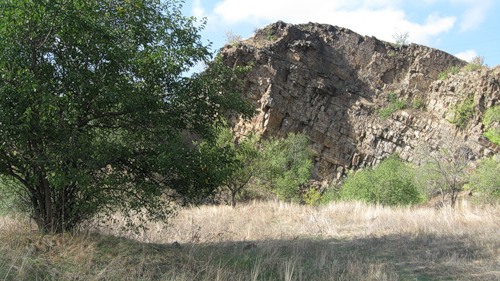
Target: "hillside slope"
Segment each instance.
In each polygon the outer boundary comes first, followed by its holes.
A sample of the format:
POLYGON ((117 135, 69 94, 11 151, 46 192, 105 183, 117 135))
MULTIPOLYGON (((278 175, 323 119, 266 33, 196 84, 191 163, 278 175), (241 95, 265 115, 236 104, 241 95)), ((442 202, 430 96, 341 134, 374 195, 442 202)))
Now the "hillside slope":
POLYGON ((499 147, 483 138, 484 128, 480 121, 485 109, 498 103, 500 84, 500 68, 488 69, 484 67, 468 71, 457 71, 467 63, 445 52, 419 45, 398 46, 370 37, 362 36, 344 28, 313 23, 298 25, 277 22, 259 30, 252 38, 227 46, 220 52, 227 66, 248 65, 252 68, 245 78, 245 89, 243 94, 257 106, 258 113, 250 122, 237 121, 234 129, 238 136, 243 136, 250 131, 255 131, 264 136, 283 136, 290 132, 303 132, 310 138, 316 159, 315 175, 319 178, 339 178, 346 170, 374 165, 392 153, 398 153, 404 160, 415 161, 416 149, 424 145, 436 150, 452 138, 455 144, 468 146, 478 158, 500 152, 499 147), (473 99, 474 114, 462 129, 452 123, 454 110, 462 101, 473 99))

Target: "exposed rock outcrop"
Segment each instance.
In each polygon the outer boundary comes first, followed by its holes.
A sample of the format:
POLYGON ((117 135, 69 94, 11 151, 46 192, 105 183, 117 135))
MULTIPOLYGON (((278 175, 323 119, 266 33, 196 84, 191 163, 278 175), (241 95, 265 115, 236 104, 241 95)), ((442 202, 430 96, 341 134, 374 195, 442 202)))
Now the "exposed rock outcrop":
POLYGON ((370 37, 362 36, 344 28, 311 23, 302 25, 294 25, 278 22, 259 30, 252 38, 231 46, 226 46, 221 53, 227 65, 249 65, 253 67, 246 77, 244 95, 256 105, 258 113, 250 122, 238 121, 235 127, 236 135, 244 135, 254 130, 264 136, 283 136, 290 132, 303 132, 309 136, 316 159, 315 175, 319 178, 338 178, 347 170, 373 165, 394 152, 406 160, 414 161, 416 148, 425 144, 437 150, 445 139, 453 138, 470 147, 478 157, 500 152, 499 148, 481 137, 483 130, 480 120, 483 111, 498 102, 500 82, 500 68, 479 70, 451 75, 447 79, 439 80, 438 75, 451 67, 464 67, 465 62, 447 53, 420 45, 398 46, 370 37), (476 114, 462 131, 449 121, 451 108, 466 98, 474 98, 476 114), (380 116, 380 110, 391 105, 390 99, 407 104, 406 108, 400 107, 385 118, 380 116))

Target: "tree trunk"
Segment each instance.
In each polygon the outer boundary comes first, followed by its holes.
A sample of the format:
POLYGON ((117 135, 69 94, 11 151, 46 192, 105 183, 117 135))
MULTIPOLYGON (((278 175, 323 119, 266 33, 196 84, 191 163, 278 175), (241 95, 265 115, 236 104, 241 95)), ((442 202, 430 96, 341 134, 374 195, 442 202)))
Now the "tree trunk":
POLYGON ((232 208, 235 208, 236 206, 236 200, 237 190, 235 189, 233 190, 231 190, 231 204, 232 208))
POLYGON ((454 190, 453 189, 451 196, 451 207, 454 208, 455 208, 456 202, 459 192, 460 191, 454 190))
POLYGON ((68 215, 68 211, 71 211, 73 206, 67 203, 66 192, 66 188, 55 191, 46 178, 45 178, 39 182, 39 186, 37 189, 37 194, 33 194, 31 195, 33 207, 32 216, 37 225, 40 232, 45 233, 61 233, 69 230, 76 225, 73 221, 78 221, 78 217, 73 218, 68 215))

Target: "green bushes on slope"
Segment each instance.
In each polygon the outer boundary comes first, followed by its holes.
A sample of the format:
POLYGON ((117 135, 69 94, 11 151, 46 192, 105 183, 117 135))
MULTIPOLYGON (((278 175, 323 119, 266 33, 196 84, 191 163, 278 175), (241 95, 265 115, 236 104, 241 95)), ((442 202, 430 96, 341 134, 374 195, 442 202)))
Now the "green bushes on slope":
POLYGON ((361 170, 349 176, 344 183, 340 191, 340 200, 356 200, 373 203, 379 203, 385 205, 409 205, 422 202, 424 198, 423 194, 416 184, 414 174, 412 168, 400 160, 397 156, 393 155, 382 162, 376 167, 372 169, 361 170))
POLYGON ((498 145, 500 145, 500 127, 499 129, 498 125, 500 122, 500 106, 496 105, 498 106, 493 106, 487 109, 484 114, 482 120, 482 122, 485 126, 486 130, 484 134, 483 135, 492 142, 498 145))

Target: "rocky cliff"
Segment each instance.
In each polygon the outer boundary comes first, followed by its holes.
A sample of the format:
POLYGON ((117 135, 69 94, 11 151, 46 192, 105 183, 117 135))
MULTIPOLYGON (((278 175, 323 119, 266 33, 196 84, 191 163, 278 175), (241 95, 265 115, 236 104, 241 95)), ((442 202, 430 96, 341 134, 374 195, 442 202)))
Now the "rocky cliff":
POLYGON ((347 170, 374 165, 392 153, 397 153, 405 160, 414 161, 416 149, 424 145, 438 150, 446 139, 452 138, 460 143, 468 146, 479 157, 499 152, 499 148, 482 137, 484 127, 480 122, 484 110, 498 103, 500 84, 500 68, 482 68, 445 75, 447 70, 461 68, 467 63, 442 51, 418 45, 398 46, 370 37, 362 36, 344 28, 313 23, 298 25, 277 22, 260 30, 250 39, 227 46, 220 52, 224 60, 229 66, 242 65, 252 66, 245 80, 244 95, 256 105, 258 113, 249 123, 239 119, 234 129, 238 137, 254 130, 264 136, 284 136, 290 132, 302 132, 308 135, 312 144, 311 148, 316 158, 315 177, 337 179, 347 170), (453 108, 466 99, 473 100, 474 114, 461 129, 451 122, 454 114, 453 108))

